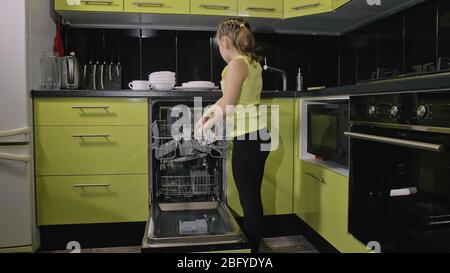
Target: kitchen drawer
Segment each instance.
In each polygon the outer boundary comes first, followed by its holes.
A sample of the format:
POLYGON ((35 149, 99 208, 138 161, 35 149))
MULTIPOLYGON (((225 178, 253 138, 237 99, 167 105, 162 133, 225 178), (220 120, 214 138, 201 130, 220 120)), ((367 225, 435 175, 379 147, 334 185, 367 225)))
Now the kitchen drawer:
POLYGON ((241 16, 255 17, 274 18, 283 18, 283 0, 262 1, 260 0, 238 0, 238 15, 241 16))
POLYGON ((148 128, 144 126, 86 126, 82 127, 76 126, 38 126, 34 129, 36 134, 35 143, 36 170, 37 176, 62 175, 82 175, 137 174, 148 174, 148 128))
POLYGON ((38 221, 38 225, 57 225, 80 224, 107 223, 128 222, 140 222, 147 221, 149 212, 148 193, 148 175, 117 175, 115 176, 64 176, 38 177, 36 180, 38 221))
POLYGON ((333 0, 284 0, 284 14, 285 18, 297 17, 321 13, 329 12, 333 10, 333 0))
POLYGON ((237 0, 191 0, 191 14, 208 15, 237 16, 237 5, 238 7, 237 0))
POLYGON ((35 125, 40 126, 44 125, 48 126, 63 125, 71 126, 86 125, 139 125, 148 126, 148 103, 146 99, 126 99, 104 98, 40 98, 34 100, 35 125))
POLYGON ((189 14, 190 10, 190 0, 124 0, 124 8, 125 12, 147 13, 164 14, 189 14))
POLYGON ((69 5, 68 2, 74 2, 76 1, 64 0, 55 0, 55 10, 60 11, 83 11, 106 12, 123 12, 123 0, 81 0, 79 5, 69 5))

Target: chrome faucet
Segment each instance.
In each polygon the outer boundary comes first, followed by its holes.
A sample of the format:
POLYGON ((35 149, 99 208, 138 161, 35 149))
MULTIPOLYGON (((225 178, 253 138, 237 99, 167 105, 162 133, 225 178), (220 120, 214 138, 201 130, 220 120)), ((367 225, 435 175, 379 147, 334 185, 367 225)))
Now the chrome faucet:
POLYGON ((283 91, 287 91, 287 77, 286 72, 280 69, 271 67, 267 65, 267 58, 265 58, 265 64, 263 68, 265 71, 269 71, 276 72, 280 73, 283 79, 283 91))

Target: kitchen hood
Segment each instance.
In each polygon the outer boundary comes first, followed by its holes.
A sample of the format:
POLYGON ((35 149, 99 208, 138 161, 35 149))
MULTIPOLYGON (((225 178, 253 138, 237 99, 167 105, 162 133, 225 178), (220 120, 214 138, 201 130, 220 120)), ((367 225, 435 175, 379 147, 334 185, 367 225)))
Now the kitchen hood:
MULTIPOLYGON (((287 19, 247 18, 256 32, 264 32, 286 34, 305 34, 338 36, 354 30, 415 5, 424 2, 426 0, 354 0, 333 12, 287 19)), ((91 12, 69 11, 59 11, 69 25, 73 27, 94 28, 124 28, 186 30, 209 31, 215 31, 217 26, 225 17, 219 16, 151 14, 129 13, 107 13, 91 12)))

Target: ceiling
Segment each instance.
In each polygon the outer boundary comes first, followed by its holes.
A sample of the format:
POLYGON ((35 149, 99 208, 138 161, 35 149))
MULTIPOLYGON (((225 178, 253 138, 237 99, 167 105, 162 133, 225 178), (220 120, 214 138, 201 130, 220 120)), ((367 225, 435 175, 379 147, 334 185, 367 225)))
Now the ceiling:
MULTIPOLYGON (((369 5, 368 2, 374 0, 354 0, 333 12, 288 19, 272 19, 248 18, 254 30, 258 32, 266 32, 286 34, 292 34, 325 35, 338 36, 351 31, 425 1, 426 0, 379 0, 382 5, 369 5)), ((86 12, 73 12, 65 11, 60 13, 65 19, 68 24, 74 27, 78 27, 129 28, 154 29, 190 30, 211 31, 215 31, 216 27, 224 18, 219 16, 175 15, 141 14, 135 13, 108 13, 86 12)))

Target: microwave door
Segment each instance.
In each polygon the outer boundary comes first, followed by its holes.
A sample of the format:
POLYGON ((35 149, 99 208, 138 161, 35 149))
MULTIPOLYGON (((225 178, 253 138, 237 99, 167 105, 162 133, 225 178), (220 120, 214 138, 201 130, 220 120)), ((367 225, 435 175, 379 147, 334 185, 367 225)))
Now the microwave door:
POLYGON ((148 223, 145 237, 143 243, 143 252, 197 252, 210 251, 231 250, 248 249, 248 245, 245 236, 227 208, 222 202, 206 202, 204 203, 190 204, 191 209, 185 210, 186 204, 178 204, 165 211, 166 207, 157 205, 152 208, 152 215, 148 223))

